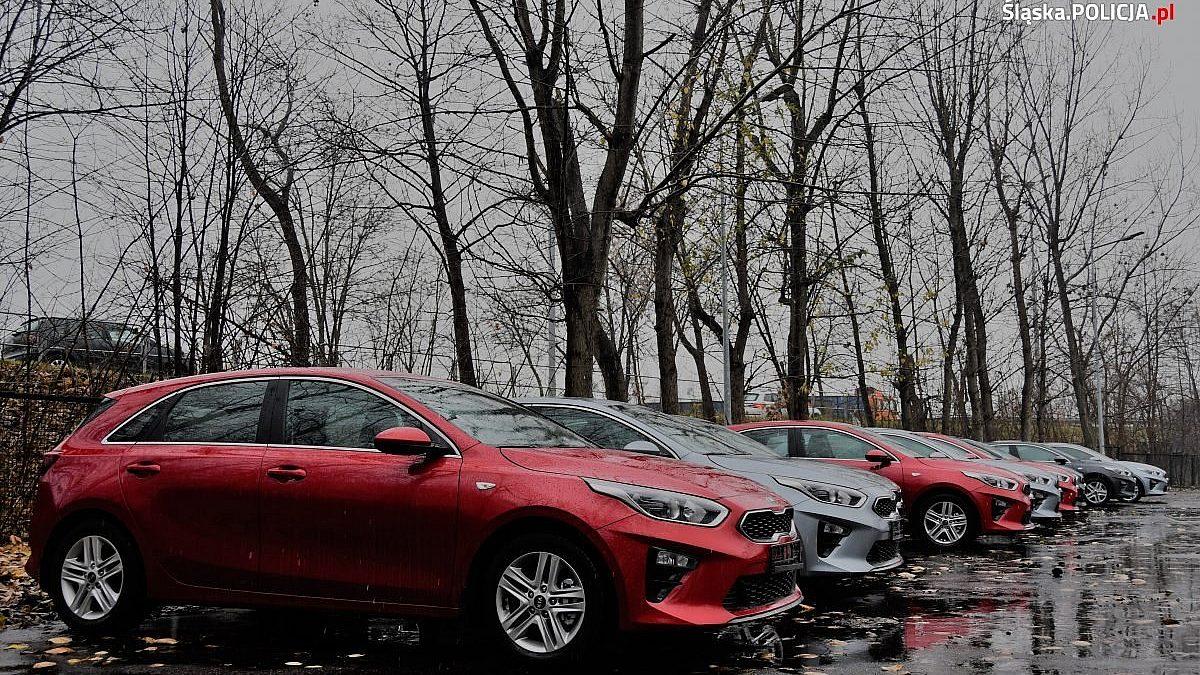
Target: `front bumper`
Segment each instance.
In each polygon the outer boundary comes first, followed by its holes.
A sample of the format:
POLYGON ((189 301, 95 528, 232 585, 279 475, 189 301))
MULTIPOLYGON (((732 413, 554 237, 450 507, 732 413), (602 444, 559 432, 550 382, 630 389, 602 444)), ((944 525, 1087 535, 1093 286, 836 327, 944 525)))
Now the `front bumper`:
POLYGON ((1160 478, 1156 476, 1152 476, 1139 474, 1137 478, 1142 488, 1144 496, 1161 496, 1167 493, 1169 485, 1169 478, 1165 477, 1160 478))
POLYGON ((1043 523, 1061 520, 1062 516, 1059 510, 1060 498, 1058 490, 1046 490, 1034 488, 1031 493, 1031 519, 1043 523))
POLYGON ((904 531, 904 523, 898 509, 888 517, 881 517, 873 511, 870 505, 852 508, 809 502, 794 505, 796 528, 805 550, 804 576, 862 574, 895 568, 903 563, 899 543, 904 531), (835 534, 835 530, 843 530, 845 534, 835 534))
POLYGON ((1117 496, 1122 499, 1134 498, 1138 495, 1137 479, 1133 477, 1118 476, 1116 480, 1116 484, 1117 496))
POLYGON ((1031 500, 1029 495, 1018 492, 989 488, 977 489, 971 494, 980 517, 980 532, 987 534, 1015 534, 1033 529, 1037 526, 1032 521, 1031 500))
MULTIPOLYGON (((712 627, 763 618, 780 613, 800 603, 804 599, 795 582, 796 571, 768 573, 769 545, 752 541, 739 532, 732 515, 718 527, 709 528, 663 522, 635 515, 602 528, 598 533, 608 551, 620 602, 619 622, 622 628, 677 627, 712 627), (699 561, 660 602, 649 599, 648 567, 652 549, 662 549, 695 557, 699 561)), ((778 543, 795 542, 795 536, 784 536, 778 543)))
POLYGON ((1058 508, 1060 513, 1067 514, 1079 511, 1080 506, 1078 502, 1079 492, 1077 487, 1070 483, 1061 481, 1057 484, 1060 492, 1060 498, 1058 508))

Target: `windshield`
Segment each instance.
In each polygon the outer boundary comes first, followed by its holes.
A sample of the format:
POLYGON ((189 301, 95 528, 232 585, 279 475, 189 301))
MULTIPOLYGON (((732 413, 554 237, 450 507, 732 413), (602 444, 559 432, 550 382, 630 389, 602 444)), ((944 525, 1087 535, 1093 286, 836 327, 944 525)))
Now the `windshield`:
POLYGON ((1103 461, 1108 459, 1107 457, 1087 448, 1082 447, 1071 444, 1052 444, 1050 448, 1077 460, 1099 460, 1103 461))
POLYGON ((508 400, 461 384, 439 381, 384 377, 380 382, 411 397, 429 408, 467 434, 482 442, 496 447, 523 448, 593 447, 591 443, 564 427, 539 414, 508 400))
POLYGON ((987 444, 968 438, 961 438, 959 440, 977 449, 992 458, 997 459, 1011 460, 1013 457, 987 444))
POLYGON ((707 455, 746 455, 777 459, 778 455, 765 446, 741 434, 736 433, 716 424, 693 418, 669 415, 640 406, 632 405, 617 405, 613 407, 632 418, 645 424, 652 425, 660 435, 693 451, 707 455))
POLYGON ((929 437, 923 437, 923 441, 934 446, 948 456, 955 459, 978 460, 977 456, 957 446, 950 442, 939 438, 929 437))
POLYGON ((939 446, 934 446, 932 441, 927 442, 928 439, 918 439, 903 434, 887 433, 879 433, 887 442, 899 446, 913 456, 921 458, 929 458, 935 453, 957 459, 963 459, 970 458, 970 454, 954 447, 955 455, 939 446))

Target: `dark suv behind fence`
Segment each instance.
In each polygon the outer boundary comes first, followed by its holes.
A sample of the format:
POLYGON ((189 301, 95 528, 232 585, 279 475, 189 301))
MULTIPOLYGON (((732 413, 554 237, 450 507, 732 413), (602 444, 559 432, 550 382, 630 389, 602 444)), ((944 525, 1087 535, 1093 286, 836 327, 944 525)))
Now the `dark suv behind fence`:
POLYGON ((4 339, 1 355, 4 359, 60 364, 100 366, 132 372, 153 372, 169 370, 174 356, 169 348, 156 342, 138 326, 112 321, 56 317, 39 317, 26 322, 4 339))

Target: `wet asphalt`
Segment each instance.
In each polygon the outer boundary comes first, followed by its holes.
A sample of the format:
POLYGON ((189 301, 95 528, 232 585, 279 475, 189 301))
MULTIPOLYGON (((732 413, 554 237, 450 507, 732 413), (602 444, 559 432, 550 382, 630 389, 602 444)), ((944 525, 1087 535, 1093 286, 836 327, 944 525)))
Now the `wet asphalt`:
MULTIPOLYGON (((903 568, 857 580, 806 583, 807 609, 743 632, 719 634, 654 634, 622 639, 597 655, 583 670, 600 673, 1038 673, 1200 673, 1200 491, 1184 491, 1136 504, 1095 511, 1053 530, 1029 533, 1012 540, 987 540, 961 553, 941 554, 910 548, 903 568)), ((161 672, 212 673, 274 672, 401 673, 518 673, 524 670, 495 659, 493 651, 465 642, 451 630, 423 636, 414 624, 389 619, 327 616, 296 612, 163 608, 127 639, 73 640, 56 621, 0 631, 0 673, 26 672, 36 663, 44 664, 37 672, 161 672)))

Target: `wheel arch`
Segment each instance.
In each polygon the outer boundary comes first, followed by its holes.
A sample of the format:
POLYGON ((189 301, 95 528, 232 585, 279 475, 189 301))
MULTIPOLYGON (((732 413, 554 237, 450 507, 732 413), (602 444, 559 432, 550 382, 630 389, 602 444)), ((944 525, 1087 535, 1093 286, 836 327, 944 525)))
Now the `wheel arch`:
POLYGON ((960 498, 965 502, 968 508, 968 515, 976 532, 981 529, 983 516, 973 496, 968 490, 952 483, 938 483, 929 486, 917 496, 911 511, 914 523, 917 521, 917 517, 921 510, 937 497, 944 495, 948 495, 960 498))
POLYGON ((73 528, 84 522, 91 520, 103 521, 121 531, 131 542, 139 559, 138 563, 144 566, 145 562, 145 556, 132 530, 124 520, 113 511, 97 506, 87 506, 72 511, 57 521, 46 536, 44 548, 39 565, 39 581, 47 578, 49 564, 56 557, 55 553, 61 538, 73 528))
POLYGON ((489 562, 504 545, 519 537, 532 534, 548 534, 560 536, 582 549, 592 560, 596 566, 613 610, 624 606, 624 599, 621 595, 622 586, 615 577, 617 566, 605 547, 587 534, 585 528, 568 519, 566 514, 549 513, 538 511, 517 516, 495 527, 473 552, 460 591, 459 608, 467 608, 478 591, 489 562))

